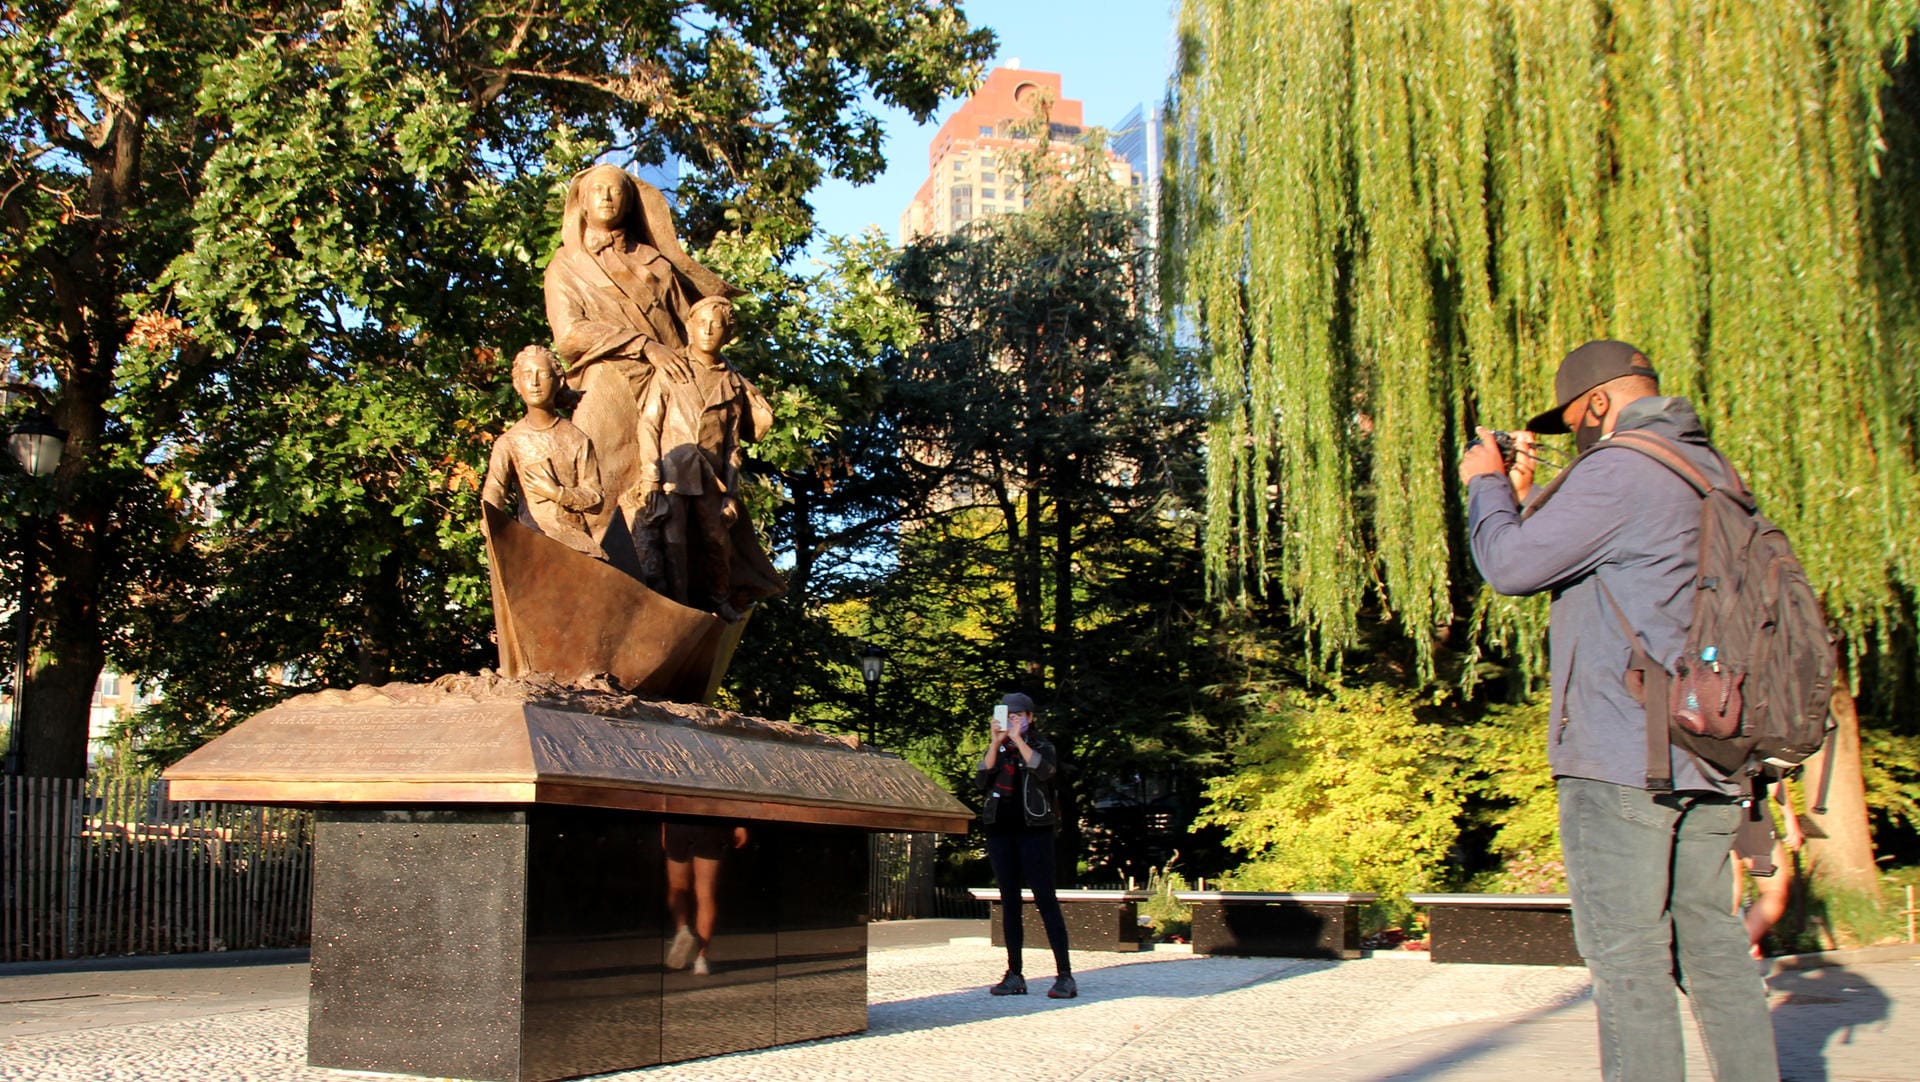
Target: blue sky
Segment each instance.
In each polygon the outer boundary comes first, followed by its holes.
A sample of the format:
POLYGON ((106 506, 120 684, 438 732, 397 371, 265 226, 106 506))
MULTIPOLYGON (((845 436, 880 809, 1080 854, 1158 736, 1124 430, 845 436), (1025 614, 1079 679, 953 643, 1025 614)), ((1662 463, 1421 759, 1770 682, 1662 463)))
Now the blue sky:
MULTIPOLYGON (((971 24, 993 28, 999 40, 999 53, 989 68, 1017 58, 1023 68, 1061 73, 1064 97, 1082 100, 1088 125, 1112 126, 1137 104, 1158 102, 1164 97, 1172 45, 1173 9, 1178 0, 974 0, 963 5, 971 24)), ((860 187, 831 179, 813 194, 817 223, 827 233, 847 235, 875 224, 889 241, 895 240, 898 218, 927 174, 926 155, 933 134, 959 104, 958 99, 944 104, 928 125, 918 127, 904 111, 879 109, 886 131, 887 171, 874 182, 860 187)))

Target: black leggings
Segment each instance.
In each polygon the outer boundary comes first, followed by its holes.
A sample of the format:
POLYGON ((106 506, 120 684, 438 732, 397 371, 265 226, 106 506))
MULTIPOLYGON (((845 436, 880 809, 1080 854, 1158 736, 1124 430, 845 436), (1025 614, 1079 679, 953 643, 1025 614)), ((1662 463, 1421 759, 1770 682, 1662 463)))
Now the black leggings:
POLYGON ((1067 934, 1060 906, 1055 893, 1053 854, 1054 835, 1051 829, 1017 834, 987 834, 987 852, 1001 892, 1003 935, 1008 954, 1010 971, 1022 974, 1023 924, 1021 885, 1023 878, 1032 891, 1036 908, 1042 919, 1055 959, 1057 974, 1070 975, 1067 934))

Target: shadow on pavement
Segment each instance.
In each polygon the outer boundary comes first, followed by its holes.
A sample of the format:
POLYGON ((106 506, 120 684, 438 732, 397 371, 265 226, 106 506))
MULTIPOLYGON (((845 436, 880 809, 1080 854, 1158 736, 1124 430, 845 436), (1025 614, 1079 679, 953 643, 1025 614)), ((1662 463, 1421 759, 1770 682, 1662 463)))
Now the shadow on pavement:
POLYGON ((308 963, 310 953, 305 947, 224 952, 207 952, 153 955, 135 955, 5 963, 0 965, 0 978, 140 970, 220 969, 308 963))
POLYGON ((915 998, 869 1003, 869 1034, 873 1035, 964 1024, 982 1019, 1049 1010, 1067 1010, 1081 1004, 1109 1003, 1130 998, 1200 998, 1317 972, 1339 965, 1338 961, 1307 959, 1244 959, 1271 964, 1239 981, 1192 981, 1192 969, 1181 970, 1177 980, 1156 971, 1191 960, 1185 955, 1169 955, 1163 960, 1145 960, 1076 970, 1080 991, 1079 999, 1049 1000, 1046 993, 1053 980, 1052 973, 1028 973, 1028 996, 993 997, 985 990, 998 973, 985 977, 979 985, 965 990, 915 998))
POLYGON ((1829 1082, 1828 1057, 1833 1046, 1853 1043, 1858 1029, 1890 1022, 1892 1002, 1880 988, 1856 971, 1839 965, 1820 969, 1783 971, 1770 980, 1775 1039, 1783 1082, 1829 1082))

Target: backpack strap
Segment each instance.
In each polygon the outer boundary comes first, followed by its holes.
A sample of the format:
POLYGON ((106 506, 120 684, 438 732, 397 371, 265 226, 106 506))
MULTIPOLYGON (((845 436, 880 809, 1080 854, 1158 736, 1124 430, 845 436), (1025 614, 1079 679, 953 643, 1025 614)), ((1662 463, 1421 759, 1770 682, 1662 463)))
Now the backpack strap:
POLYGON ((1610 446, 1628 447, 1656 460, 1681 477, 1703 498, 1717 488, 1729 493, 1750 512, 1757 510, 1757 503, 1738 473, 1717 449, 1710 449, 1730 482, 1719 486, 1684 455, 1675 441, 1648 431, 1635 429, 1615 432, 1595 448, 1610 446))
POLYGON ((1668 725, 1655 723, 1665 718, 1669 699, 1671 677, 1663 664, 1654 659, 1603 580, 1596 573, 1594 579, 1630 644, 1631 658, 1627 674, 1640 679, 1627 681, 1628 690, 1643 706, 1645 712, 1646 758, 1645 789, 1655 792, 1671 791, 1673 786, 1668 725))

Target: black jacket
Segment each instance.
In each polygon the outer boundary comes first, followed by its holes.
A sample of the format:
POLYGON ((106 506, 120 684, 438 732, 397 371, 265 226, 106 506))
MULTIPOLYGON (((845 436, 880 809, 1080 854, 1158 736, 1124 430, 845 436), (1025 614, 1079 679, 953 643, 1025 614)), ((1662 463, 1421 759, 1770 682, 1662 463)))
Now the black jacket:
MULTIPOLYGON (((1038 766, 1029 769, 1009 740, 1003 746, 1003 755, 1015 755, 1015 774, 1014 795, 1019 799, 1027 828, 1054 827, 1058 820, 1050 782, 1057 769, 1057 754, 1053 745, 1036 731, 1029 730, 1025 741, 1041 757, 1038 766)), ((985 824, 991 825, 997 822, 1004 801, 993 793, 994 776, 998 771, 997 764, 995 768, 981 768, 976 771, 975 787, 988 794, 979 818, 985 824)))

